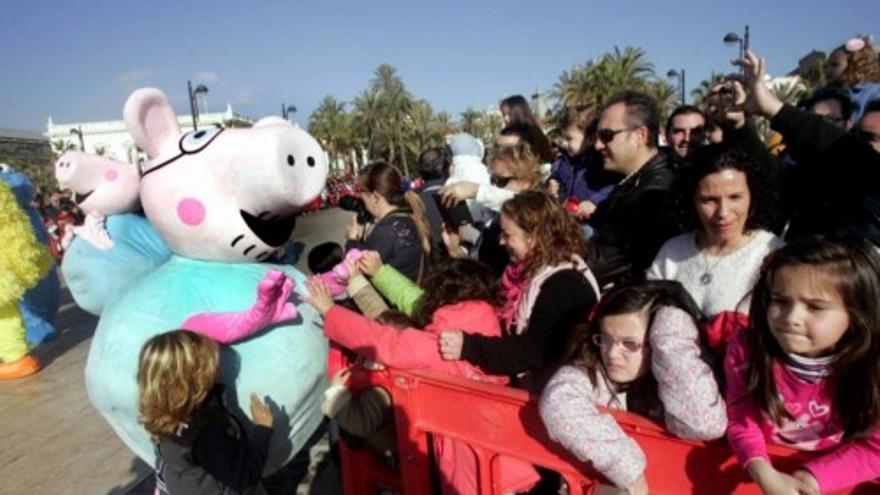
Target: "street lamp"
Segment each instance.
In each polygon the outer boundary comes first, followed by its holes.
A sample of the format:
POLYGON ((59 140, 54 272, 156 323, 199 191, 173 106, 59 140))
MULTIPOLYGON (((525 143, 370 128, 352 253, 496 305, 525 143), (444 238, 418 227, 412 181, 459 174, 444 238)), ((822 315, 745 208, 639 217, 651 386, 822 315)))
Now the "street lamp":
POLYGON ((70 129, 70 133, 78 136, 79 145, 80 147, 80 151, 85 151, 84 148, 84 143, 83 134, 81 126, 78 126, 78 128, 72 129, 70 129))
POLYGON ((205 94, 208 92, 208 88, 202 84, 197 85, 195 89, 192 88, 191 81, 187 81, 188 89, 189 101, 191 109, 191 113, 193 124, 194 130, 197 130, 198 111, 198 107, 196 99, 199 94, 205 94))
POLYGON ((723 41, 727 44, 739 43, 739 58, 743 59, 747 50, 749 49, 749 26, 746 24, 743 37, 741 37, 736 33, 730 32, 724 36, 723 41))
POLYGON ((282 104, 282 116, 285 120, 289 120, 289 115, 295 113, 296 113, 297 109, 294 105, 287 105, 283 103, 282 104))
POLYGON ((674 78, 679 80, 680 84, 680 90, 681 104, 682 106, 686 105, 686 100, 685 77, 685 70, 681 68, 680 72, 674 69, 670 69, 667 73, 667 78, 673 79, 674 78))

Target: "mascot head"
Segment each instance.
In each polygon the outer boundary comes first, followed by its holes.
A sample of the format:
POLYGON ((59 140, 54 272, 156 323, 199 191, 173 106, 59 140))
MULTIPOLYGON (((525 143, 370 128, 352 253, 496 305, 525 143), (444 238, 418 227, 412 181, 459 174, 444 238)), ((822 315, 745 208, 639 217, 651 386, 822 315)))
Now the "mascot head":
POLYGON ((182 134, 172 107, 164 93, 154 88, 144 88, 134 92, 125 104, 124 118, 129 131, 137 145, 146 151, 150 161, 141 170, 140 198, 146 215, 175 253, 188 257, 209 260, 236 262, 261 261, 270 257, 289 240, 295 225, 295 215, 320 194, 324 187, 328 170, 328 163, 321 147, 311 135, 278 117, 261 118, 252 128, 242 129, 205 128, 182 134))
POLYGON ((104 216, 134 211, 139 209, 138 188, 140 178, 136 165, 78 151, 69 151, 60 156, 55 164, 55 176, 61 188, 73 190, 75 203, 85 214, 96 214, 104 216))

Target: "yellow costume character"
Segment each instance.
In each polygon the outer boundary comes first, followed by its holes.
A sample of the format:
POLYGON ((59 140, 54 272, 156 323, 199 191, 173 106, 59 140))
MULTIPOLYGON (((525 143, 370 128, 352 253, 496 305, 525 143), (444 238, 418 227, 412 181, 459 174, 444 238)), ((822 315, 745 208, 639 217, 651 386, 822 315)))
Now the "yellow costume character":
POLYGON ((19 308, 19 304, 25 292, 34 287, 51 267, 51 257, 44 245, 37 240, 27 215, 19 206, 11 189, 5 182, 0 181, 0 239, 4 240, 0 248, 0 380, 23 377, 37 372, 40 368, 39 360, 28 354, 29 349, 25 338, 25 328, 19 308))

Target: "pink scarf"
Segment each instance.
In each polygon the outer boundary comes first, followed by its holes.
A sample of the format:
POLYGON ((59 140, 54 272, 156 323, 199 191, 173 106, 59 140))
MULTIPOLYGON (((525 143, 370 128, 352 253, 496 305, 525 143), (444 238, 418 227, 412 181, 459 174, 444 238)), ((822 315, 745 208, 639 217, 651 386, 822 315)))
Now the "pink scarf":
POLYGON ((516 327, 516 316, 518 307, 524 293, 529 284, 530 279, 525 272, 525 264, 521 262, 510 262, 507 266, 501 278, 502 305, 497 310, 497 315, 502 326, 505 332, 512 332, 516 327))

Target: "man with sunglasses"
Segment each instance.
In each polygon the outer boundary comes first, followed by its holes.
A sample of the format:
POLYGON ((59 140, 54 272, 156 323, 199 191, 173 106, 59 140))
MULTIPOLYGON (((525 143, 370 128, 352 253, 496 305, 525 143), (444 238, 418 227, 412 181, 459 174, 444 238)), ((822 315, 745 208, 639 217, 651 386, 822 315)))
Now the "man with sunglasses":
POLYGON ((585 258, 603 288, 641 279, 663 242, 679 231, 668 219, 675 175, 673 164, 674 158, 666 149, 658 149, 659 115, 655 102, 648 95, 629 91, 612 97, 605 104, 597 127, 595 148, 602 155, 604 169, 624 176, 615 189, 599 206, 589 221, 594 230, 585 258))

